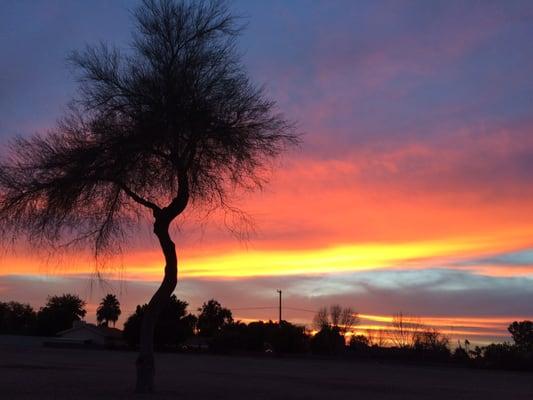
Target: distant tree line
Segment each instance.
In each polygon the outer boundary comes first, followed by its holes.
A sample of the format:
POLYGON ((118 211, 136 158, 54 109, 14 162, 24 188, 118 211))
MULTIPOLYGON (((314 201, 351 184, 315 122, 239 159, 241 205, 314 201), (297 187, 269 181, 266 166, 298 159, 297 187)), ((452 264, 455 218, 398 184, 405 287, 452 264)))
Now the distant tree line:
POLYGON ((493 343, 483 347, 477 346, 471 349, 468 340, 458 346, 453 353, 453 357, 470 365, 479 366, 487 368, 499 368, 519 370, 533 370, 533 322, 528 320, 523 321, 516 321, 509 325, 508 328, 514 343, 493 343))
MULTIPOLYGON (((80 321, 86 316, 87 312, 85 308, 86 304, 80 297, 74 294, 64 294, 62 295, 49 296, 45 305, 36 312, 30 305, 13 301, 7 302, 0 302, 0 334, 26 335, 53 336, 62 331, 71 328, 75 321, 80 321)), ((121 313, 120 304, 115 295, 107 294, 102 300, 97 309, 96 314, 98 324, 102 326, 108 327, 109 323, 115 324, 121 313)))
MULTIPOLYGON (((423 325, 417 318, 400 313, 393 316, 389 329, 367 330, 362 334, 352 332, 359 321, 358 314, 351 309, 337 305, 321 308, 316 314, 313 321, 314 331, 289 322, 257 321, 246 323, 234 320, 231 310, 212 299, 204 303, 196 315, 187 311, 189 304, 173 295, 170 301, 160 314, 155 329, 155 349, 166 351, 190 351, 199 348, 217 353, 276 353, 311 354, 362 359, 398 360, 412 362, 441 362, 487 368, 524 369, 533 370, 533 321, 515 321, 507 327, 514 343, 496 343, 472 348, 469 341, 460 342, 452 349, 450 338, 437 329, 423 325)), ((48 297, 46 304, 36 312, 30 305, 16 302, 0 302, 0 334, 52 336, 63 330, 71 328, 74 321, 82 320, 86 316, 85 302, 73 293, 48 297)), ((138 348, 141 325, 147 304, 137 306, 124 323, 123 338, 129 347, 138 348)), ((100 326, 108 327, 110 323, 115 324, 121 314, 120 303, 114 295, 109 294, 102 299, 95 313, 100 326)))
POLYGON ((406 316, 401 313, 393 316, 390 330, 367 331, 366 335, 352 335, 348 345, 348 352, 354 356, 360 358, 400 360, 412 362, 442 362, 482 368, 490 368, 524 370, 533 370, 533 321, 515 321, 507 327, 514 343, 493 343, 486 346, 476 346, 472 349, 469 341, 458 342, 452 350, 450 338, 434 327, 423 326, 417 318, 406 316))
MULTIPOLYGON (((258 321, 247 324, 234 320, 231 310, 224 307, 217 301, 212 299, 202 305, 197 316, 187 312, 188 304, 172 296, 170 303, 162 311, 155 329, 155 345, 160 350, 184 350, 197 348, 199 343, 213 352, 220 353, 231 353, 243 351, 291 353, 304 352, 309 349, 309 337, 304 327, 297 326, 284 321, 280 324, 271 321, 267 322, 258 321)), ((141 320, 146 305, 138 305, 136 310, 127 320, 124 325, 124 337, 130 347, 138 347, 141 320)))
MULTIPOLYGON (((368 330, 363 334, 354 334, 353 329, 359 322, 358 314, 351 309, 337 305, 321 308, 314 317, 313 323, 315 330, 310 332, 306 327, 292 324, 286 321, 276 322, 253 321, 247 324, 233 319, 232 312, 215 300, 210 300, 201 307, 197 316, 187 312, 187 304, 173 296, 170 304, 161 315, 156 328, 156 345, 159 350, 191 350, 187 344, 200 340, 213 353, 239 353, 244 352, 267 353, 309 353, 324 356, 340 356, 349 358, 393 360, 412 362, 441 362, 487 368, 533 369, 533 323, 529 321, 514 321, 508 328, 514 343, 491 344, 487 346, 471 349, 468 340, 452 349, 450 338, 436 328, 423 325, 417 318, 400 313, 393 316, 389 330, 368 330)), ((137 306, 136 312, 129 317, 124 326, 124 336, 131 348, 137 346, 141 319, 144 306, 137 306)))
POLYGON ((72 327, 74 321, 82 320, 86 314, 85 306, 85 302, 77 296, 72 294, 64 294, 62 295, 48 297, 46 304, 36 312, 29 304, 24 304, 12 301, 10 302, 0 302, 0 334, 53 336, 58 332, 72 327))

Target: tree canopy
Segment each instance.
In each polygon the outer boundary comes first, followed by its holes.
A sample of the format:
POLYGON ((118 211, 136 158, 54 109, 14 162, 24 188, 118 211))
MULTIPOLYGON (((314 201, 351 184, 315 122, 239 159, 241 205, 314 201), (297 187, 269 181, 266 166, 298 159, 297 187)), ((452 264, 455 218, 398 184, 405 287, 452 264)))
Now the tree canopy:
MULTIPOLYGON (((162 310, 158 317, 155 327, 154 341, 158 348, 174 347, 194 334, 194 329, 196 322, 196 317, 187 312, 188 303, 179 299, 174 295, 172 295, 169 302, 162 310)), ((132 348, 139 344, 142 319, 146 310, 147 304, 136 306, 136 311, 130 315, 124 325, 123 337, 132 348)))
POLYGON ((32 307, 28 304, 19 303, 14 301, 8 302, 0 302, 0 333, 5 334, 30 334, 34 332, 36 320, 36 314, 32 307))
POLYGON ((107 294, 102 300, 98 307, 96 311, 97 317, 97 322, 106 326, 111 322, 112 322, 114 326, 121 313, 120 307, 120 303, 114 294, 107 294))
POLYGON ((223 327, 232 323, 233 319, 231 310, 223 307, 221 305, 218 301, 212 299, 203 304, 200 310, 201 311, 198 317, 197 327, 201 336, 211 337, 220 331, 223 327))
POLYGON ((528 320, 522 321, 515 321, 509 325, 508 330, 511 334, 516 346, 522 350, 532 352, 533 350, 533 322, 528 320))
POLYGON ((342 307, 338 304, 332 304, 329 308, 323 307, 318 310, 313 319, 313 324, 317 330, 321 330, 331 328, 333 328, 343 335, 351 331, 352 327, 359 322, 358 314, 350 307, 342 307))
POLYGON ((275 156, 298 140, 291 123, 276 111, 275 103, 250 81, 240 60, 235 41, 241 29, 237 18, 230 14, 223 1, 192 2, 165 0, 145 0, 134 14, 136 28, 130 48, 122 50, 102 43, 73 53, 68 58, 78 71, 79 93, 67 114, 53 131, 28 137, 18 137, 12 142, 7 156, 0 160, 0 232, 3 238, 25 236, 35 244, 93 244, 95 251, 113 248, 123 240, 144 208, 170 222, 190 204, 228 207, 228 196, 236 186, 251 188, 262 184, 261 170, 275 156))
POLYGON ((85 306, 86 304, 79 296, 72 294, 64 294, 48 297, 46 305, 40 309, 37 315, 38 327, 39 333, 43 335, 55 335, 57 332, 71 328, 74 322, 83 319, 86 314, 85 306))

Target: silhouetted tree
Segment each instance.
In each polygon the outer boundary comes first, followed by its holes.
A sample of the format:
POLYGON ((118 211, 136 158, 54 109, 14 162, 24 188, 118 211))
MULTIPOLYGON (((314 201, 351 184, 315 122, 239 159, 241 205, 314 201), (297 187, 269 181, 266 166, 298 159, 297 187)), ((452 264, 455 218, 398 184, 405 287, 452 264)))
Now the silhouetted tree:
POLYGON ((153 391, 154 378, 153 334, 158 315, 177 285, 177 255, 169 231, 170 224, 190 205, 212 209, 217 206, 234 211, 227 201, 235 187, 254 188, 264 183, 264 169, 272 158, 297 141, 292 124, 276 111, 275 103, 249 81, 235 49, 235 40, 241 29, 222 1, 144 0, 134 13, 137 31, 126 53, 102 44, 73 54, 69 60, 80 69, 80 94, 69 113, 53 133, 15 140, 0 167, 0 227, 4 240, 25 234, 30 243, 44 245, 81 245, 91 242, 96 255, 107 249, 116 251, 132 225, 148 212, 153 219, 153 230, 160 243, 165 260, 163 281, 146 308, 141 331, 140 354, 137 360, 137 392, 153 391))
POLYGON ((463 344, 459 341, 457 341, 457 347, 453 350, 452 354, 452 358, 456 361, 461 362, 465 362, 470 361, 470 355, 469 348, 470 342, 466 339, 463 347, 463 344))
POLYGON ((510 345, 509 343, 493 343, 481 348, 481 357, 478 357, 478 362, 480 362, 483 367, 493 368, 516 369, 524 369, 533 367, 533 362, 527 360, 525 353, 520 352, 517 346, 510 345))
MULTIPOLYGON (((146 304, 142 305, 137 305, 134 313, 129 316, 124 324, 123 337, 126 342, 130 347, 135 348, 139 345, 140 339, 140 335, 142 320, 144 316, 146 309, 147 305, 146 304)), ((158 318, 161 316, 159 314, 158 318)))
POLYGON ((390 334, 392 343, 396 346, 401 348, 405 348, 413 346, 416 336, 420 329, 421 325, 418 318, 411 316, 404 315, 401 311, 400 313, 393 315, 391 324, 392 328, 390 334))
POLYGON ((330 323, 332 326, 339 327, 342 312, 342 308, 339 304, 335 304, 330 306, 329 311, 329 317, 330 323))
POLYGON ((210 342, 210 349, 216 352, 228 352, 234 350, 242 350, 258 352, 295 353, 299 353, 307 351, 309 347, 309 338, 305 331, 304 327, 294 325, 282 320, 281 325, 270 321, 266 323, 262 321, 251 322, 247 325, 239 321, 223 325, 219 331, 212 338, 210 342))
POLYGON ((46 305, 39 310, 37 317, 38 330, 40 334, 49 336, 54 335, 58 332, 72 327, 74 321, 80 321, 86 315, 85 302, 76 295, 70 294, 65 294, 58 296, 54 296, 48 297, 46 305))
POLYGON ((313 325, 314 325, 316 329, 321 330, 330 326, 330 321, 327 307, 321 307, 315 315, 313 321, 313 325))
POLYGON ((522 351, 529 352, 533 352, 533 321, 525 320, 520 322, 516 321, 509 325, 508 330, 511 334, 516 346, 522 351))
POLYGON ((383 347, 387 343, 388 339, 388 331, 387 331, 382 328, 378 328, 380 329, 367 329, 366 332, 366 337, 368 338, 369 344, 370 346, 383 347))
POLYGON ((325 307, 318 310, 314 317, 313 322, 314 326, 319 330, 326 328, 336 328, 344 337, 347 332, 351 331, 354 325, 358 323, 359 318, 356 312, 350 307, 346 307, 344 308, 337 304, 333 304, 329 309, 325 307))
POLYGON ((359 323, 359 317, 357 313, 350 307, 342 308, 340 318, 340 326, 341 332, 344 336, 349 332, 351 332, 354 326, 359 323))
MULTIPOLYGON (((155 327, 154 338, 155 346, 160 349, 170 348, 174 348, 181 343, 194 334, 194 330, 196 322, 196 317, 187 312, 187 303, 178 299, 175 295, 172 295, 169 302, 165 305, 159 316, 155 327)), ((138 347, 140 339, 142 320, 148 306, 149 305, 145 304, 141 306, 138 305, 135 312, 129 316, 124 325, 123 337, 130 347, 138 347)))
POLYGON ((120 307, 120 303, 114 294, 107 294, 102 300, 96 311, 97 317, 97 322, 107 327, 110 321, 112 322, 114 327, 121 313, 120 307))
POLYGON ((240 321, 232 321, 223 324, 217 329, 209 330, 210 334, 209 335, 205 329, 200 332, 200 336, 209 337, 209 350, 216 353, 229 353, 236 350, 240 351, 247 349, 247 336, 248 330, 246 324, 240 321))
POLYGON ((309 337, 305 330, 305 327, 292 324, 286 321, 281 321, 281 325, 272 323, 268 324, 267 338, 267 342, 271 344, 275 352, 280 353, 301 353, 307 351, 309 347, 309 337))
POLYGON ((24 335, 33 333, 36 321, 36 314, 32 307, 28 304, 24 304, 12 301, 10 302, 0 302, 0 333, 7 334, 20 334, 24 335))
POLYGON ((448 358, 451 354, 449 346, 449 338, 441 333, 438 329, 429 327, 417 331, 414 336, 413 345, 414 350, 423 354, 425 358, 442 359, 448 358))
POLYGON ((266 323, 261 321, 249 323, 247 327, 247 341, 249 349, 259 351, 271 350, 277 353, 299 353, 307 351, 309 346, 309 338, 303 326, 298 326, 282 320, 281 324, 270 321, 266 323))
POLYGON ((233 322, 232 313, 229 309, 223 308, 218 301, 212 299, 205 303, 204 303, 200 310, 201 311, 198 317, 197 327, 199 331, 199 335, 206 337, 213 337, 225 327, 233 322))
POLYGON ((247 329, 247 341, 246 345, 248 350, 253 351, 259 351, 272 350, 268 342, 266 325, 274 322, 270 321, 268 324, 262 321, 253 321, 248 324, 247 329))

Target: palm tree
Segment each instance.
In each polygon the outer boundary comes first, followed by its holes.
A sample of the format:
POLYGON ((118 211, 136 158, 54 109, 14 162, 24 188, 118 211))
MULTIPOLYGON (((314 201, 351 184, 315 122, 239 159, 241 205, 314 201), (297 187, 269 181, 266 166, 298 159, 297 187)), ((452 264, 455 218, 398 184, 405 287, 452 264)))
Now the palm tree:
POLYGON ((118 300, 115 295, 111 294, 107 294, 102 300, 97 310, 97 320, 99 325, 103 325, 107 327, 110 321, 113 322, 113 327, 121 314, 120 305, 118 300))

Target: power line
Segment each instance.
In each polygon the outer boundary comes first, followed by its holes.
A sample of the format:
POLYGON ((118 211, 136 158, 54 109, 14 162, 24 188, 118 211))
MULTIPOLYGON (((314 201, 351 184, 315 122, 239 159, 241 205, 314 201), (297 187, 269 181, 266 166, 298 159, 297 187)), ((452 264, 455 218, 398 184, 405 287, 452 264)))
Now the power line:
MULTIPOLYGON (((267 306, 245 307, 225 307, 232 311, 236 311, 257 310, 268 310, 279 309, 279 305, 277 306, 267 306)), ((317 313, 317 311, 316 310, 312 310, 292 307, 284 306, 283 308, 287 310, 295 311, 299 311, 313 313, 317 313)), ((128 312, 132 312, 132 313, 136 311, 136 308, 123 308, 122 311, 128 312)), ((190 307, 193 309, 197 309, 202 307, 196 307, 198 308, 190 307)))
POLYGON ((304 312, 317 313, 317 311, 315 310, 311 310, 298 308, 290 307, 285 307, 285 309, 287 309, 295 311, 300 311, 304 312))

